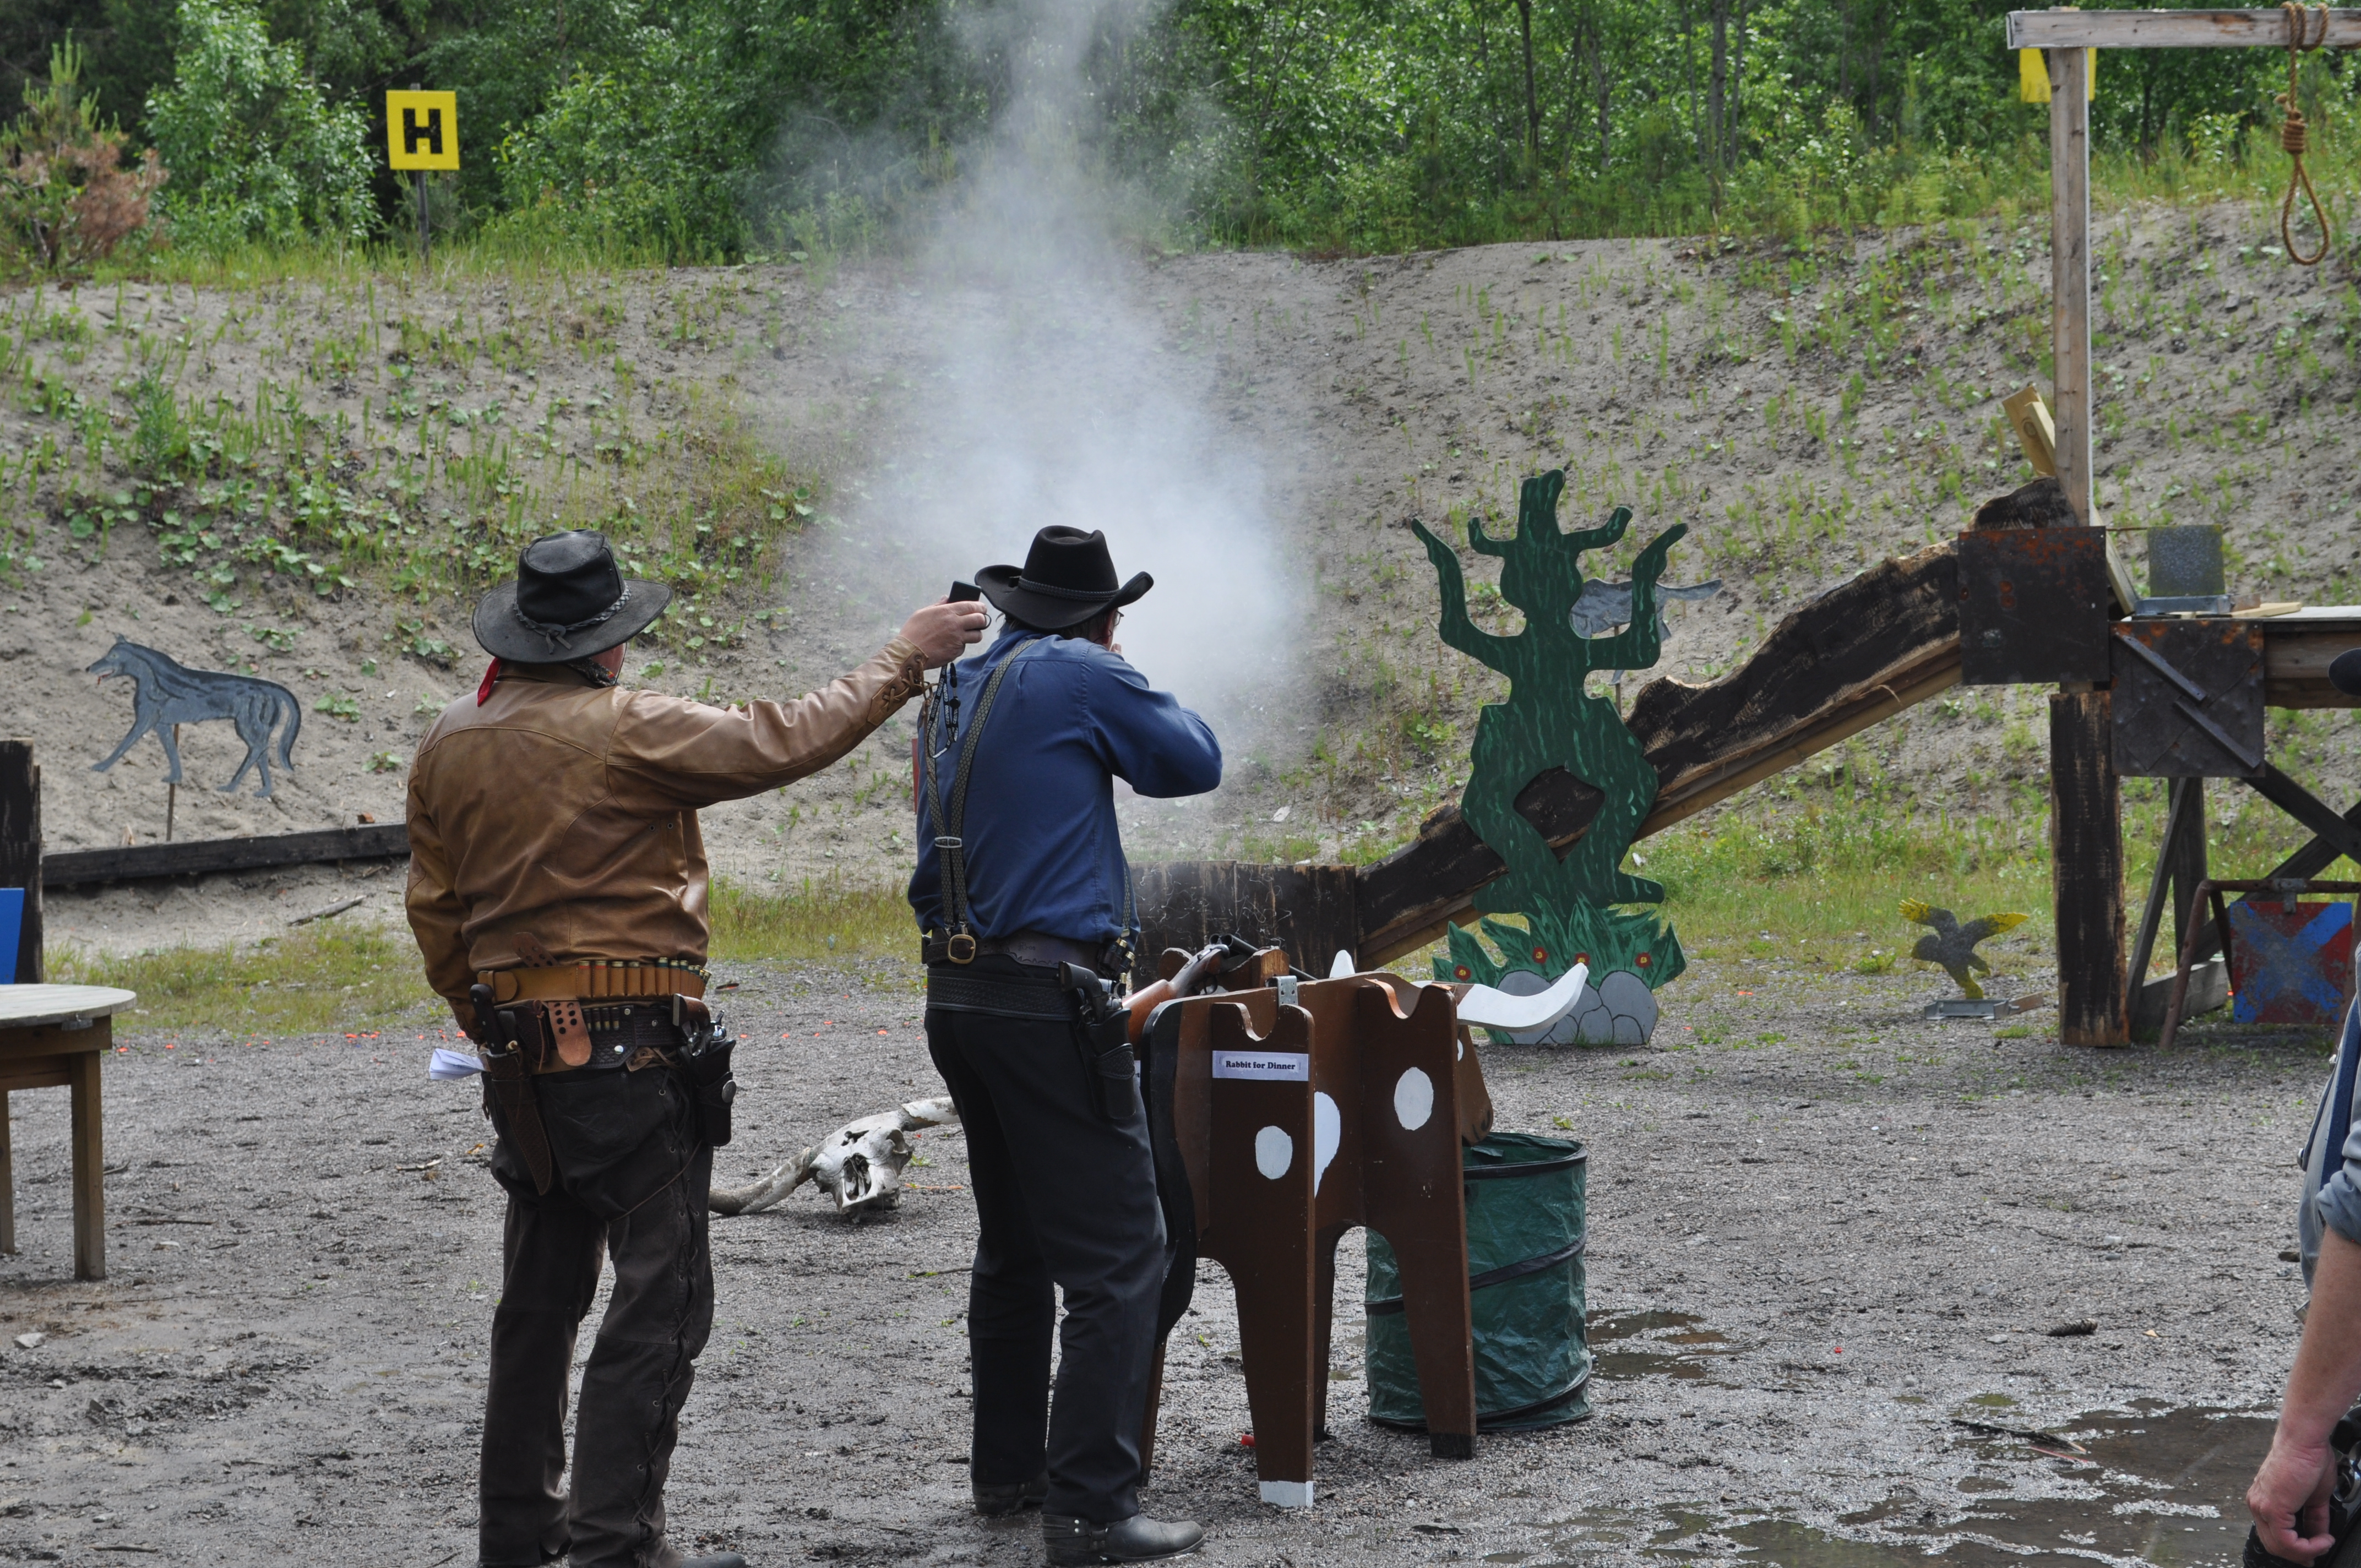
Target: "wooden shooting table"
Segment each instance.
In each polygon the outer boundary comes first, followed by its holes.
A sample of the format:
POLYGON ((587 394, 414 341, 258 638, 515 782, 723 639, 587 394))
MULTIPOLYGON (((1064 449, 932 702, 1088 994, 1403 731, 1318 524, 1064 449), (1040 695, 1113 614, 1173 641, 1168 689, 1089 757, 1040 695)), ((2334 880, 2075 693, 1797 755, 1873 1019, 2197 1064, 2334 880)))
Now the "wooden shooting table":
POLYGON ((137 1001, 135 992, 113 988, 48 984, 0 985, 0 1252, 16 1252, 12 1167, 6 1099, 12 1091, 64 1085, 71 1088, 71 1157, 75 1278, 105 1277, 103 1124, 101 1091, 102 1063, 112 1046, 111 1015, 137 1001))

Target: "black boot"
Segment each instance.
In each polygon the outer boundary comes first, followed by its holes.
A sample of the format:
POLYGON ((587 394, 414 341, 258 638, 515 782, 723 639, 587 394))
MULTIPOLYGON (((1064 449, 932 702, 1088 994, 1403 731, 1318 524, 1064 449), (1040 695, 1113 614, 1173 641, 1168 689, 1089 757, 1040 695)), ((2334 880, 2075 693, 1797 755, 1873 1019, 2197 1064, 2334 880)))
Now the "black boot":
POLYGON ((1043 1540, 1052 1568, 1075 1568, 1084 1564, 1139 1563, 1177 1556, 1196 1547, 1204 1539, 1202 1528, 1191 1521, 1159 1521, 1138 1514, 1112 1525, 1098 1525, 1079 1517, 1044 1514, 1042 1519, 1043 1540))
POLYGON ((1019 1483, 995 1484, 971 1482, 974 1511, 987 1517, 1003 1517, 1042 1506, 1048 1488, 1047 1471, 1029 1480, 1019 1483))

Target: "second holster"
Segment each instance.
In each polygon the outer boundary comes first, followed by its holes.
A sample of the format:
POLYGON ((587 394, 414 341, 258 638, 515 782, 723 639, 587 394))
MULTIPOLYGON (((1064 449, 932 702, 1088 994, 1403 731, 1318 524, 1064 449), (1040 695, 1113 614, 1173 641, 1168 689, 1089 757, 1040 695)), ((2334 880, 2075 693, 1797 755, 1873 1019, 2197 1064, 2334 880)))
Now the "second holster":
POLYGON ((522 1050, 511 1047, 497 1054, 485 1050, 481 1058, 485 1064, 487 1091, 500 1115, 501 1132, 511 1142, 531 1176, 537 1193, 546 1195, 554 1181, 553 1159, 532 1076, 522 1050))

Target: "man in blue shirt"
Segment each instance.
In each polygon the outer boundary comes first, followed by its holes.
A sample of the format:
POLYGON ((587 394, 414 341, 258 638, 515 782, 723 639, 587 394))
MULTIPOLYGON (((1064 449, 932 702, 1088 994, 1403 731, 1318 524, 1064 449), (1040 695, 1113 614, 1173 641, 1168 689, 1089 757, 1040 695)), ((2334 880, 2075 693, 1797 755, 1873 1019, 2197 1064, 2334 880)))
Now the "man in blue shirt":
POLYGON ((1112 640, 1121 609, 1153 586, 1144 573, 1119 586, 1103 534, 1051 526, 1037 534, 1024 567, 989 566, 976 579, 1007 625, 985 653, 948 669, 921 725, 919 861, 909 889, 928 966, 928 1047, 962 1115, 980 1224, 968 1312, 973 1382, 972 1492, 978 1511, 997 1516, 1038 1505, 1052 1564, 1144 1562, 1191 1550, 1203 1534, 1194 1523, 1151 1520, 1138 1512, 1139 1448, 1165 1245, 1146 1123, 1122 1059, 1085 1037, 1073 997, 1057 983, 1061 961, 1112 978, 1133 969, 1137 931, 1111 792, 1117 775, 1144 795, 1169 797, 1208 792, 1221 782, 1220 747, 1203 721, 1132 669, 1112 640), (1053 1409, 1049 1368, 1058 1299, 1066 1305, 1053 1409))

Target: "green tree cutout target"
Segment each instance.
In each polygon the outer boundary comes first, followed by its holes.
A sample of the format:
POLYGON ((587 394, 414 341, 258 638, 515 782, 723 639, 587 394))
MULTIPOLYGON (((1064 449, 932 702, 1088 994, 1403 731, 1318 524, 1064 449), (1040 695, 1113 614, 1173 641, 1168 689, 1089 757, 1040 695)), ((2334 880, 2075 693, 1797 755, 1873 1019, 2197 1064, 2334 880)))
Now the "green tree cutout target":
MULTIPOLYGON (((1442 640, 1510 679, 1509 697, 1480 710, 1461 816, 1508 868, 1476 895, 1475 907, 1486 915, 1521 915, 1523 928, 1492 918, 1479 923, 1500 956, 1463 928, 1449 931, 1449 958, 1435 960, 1438 978, 1499 985, 1520 971, 1547 982, 1582 961, 1603 995, 1618 971, 1636 978, 1645 1017, 1640 1035, 1653 1025, 1654 1007, 1643 994, 1679 975, 1686 963, 1675 936, 1653 912, 1616 906, 1661 903, 1664 887, 1620 866, 1658 789, 1657 773, 1609 700, 1585 690, 1592 672, 1650 668, 1662 652, 1657 587, 1670 549, 1687 531, 1677 523, 1652 541, 1633 565, 1630 621, 1614 636, 1586 637, 1576 627, 1575 610, 1587 585, 1579 557, 1621 541, 1632 513, 1619 506, 1601 528, 1562 532, 1555 515, 1565 476, 1556 469, 1522 483, 1516 533, 1502 541, 1470 526, 1469 547, 1501 560, 1499 596, 1524 615, 1524 628, 1512 637, 1486 632, 1467 616, 1465 577, 1454 549, 1419 522, 1411 525, 1439 575, 1442 640), (1562 860, 1513 802, 1534 777, 1556 766, 1593 787, 1604 797, 1597 817, 1562 860)), ((1598 1024, 1584 1024, 1582 1037, 1605 1039, 1598 1024)))

